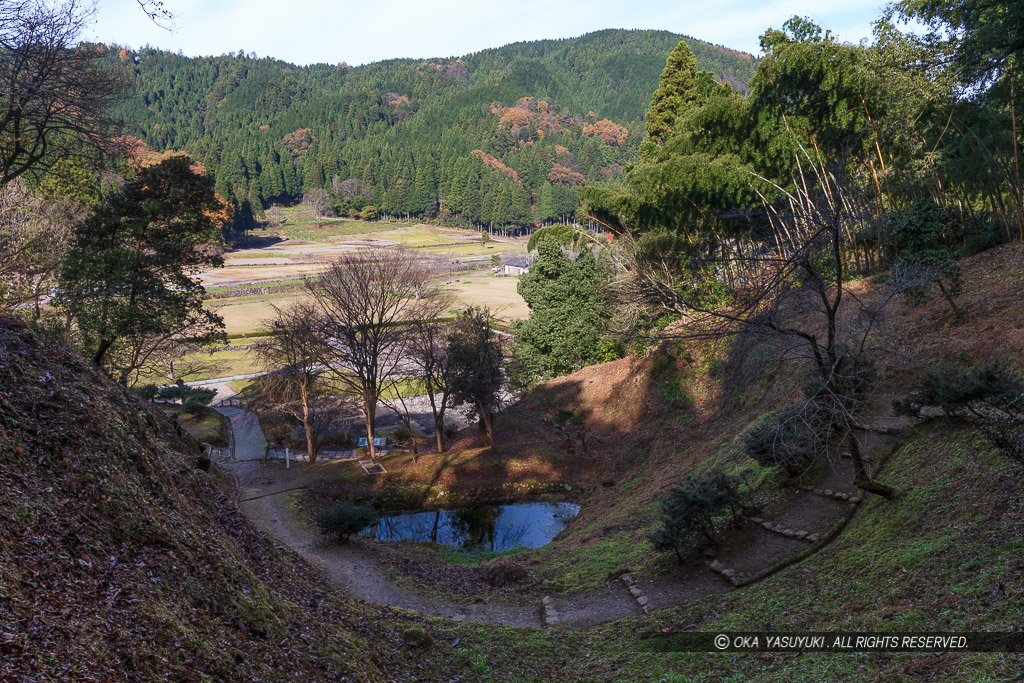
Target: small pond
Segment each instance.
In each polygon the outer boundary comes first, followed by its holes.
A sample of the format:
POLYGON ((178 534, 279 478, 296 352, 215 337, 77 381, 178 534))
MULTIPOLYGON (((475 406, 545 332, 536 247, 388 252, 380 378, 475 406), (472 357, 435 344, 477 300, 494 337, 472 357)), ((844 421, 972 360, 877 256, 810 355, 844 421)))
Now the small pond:
POLYGON ((362 536, 383 541, 427 541, 445 545, 467 552, 501 552, 518 548, 536 548, 548 544, 579 512, 579 505, 567 502, 555 503, 536 502, 499 505, 487 505, 414 513, 385 515, 373 526, 362 532, 362 536))

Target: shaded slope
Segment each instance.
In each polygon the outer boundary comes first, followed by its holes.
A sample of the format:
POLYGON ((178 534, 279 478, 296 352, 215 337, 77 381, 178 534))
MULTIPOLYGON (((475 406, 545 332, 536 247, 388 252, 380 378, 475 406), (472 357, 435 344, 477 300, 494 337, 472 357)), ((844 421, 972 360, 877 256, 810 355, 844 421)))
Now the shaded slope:
MULTIPOLYGON (((653 574, 674 569, 675 558, 657 556, 644 538, 656 519, 657 502, 670 486, 687 475, 716 467, 732 472, 750 467, 758 478, 772 477, 743 453, 742 436, 762 415, 782 408, 794 393, 794 378, 779 370, 769 375, 762 371, 773 352, 754 349, 741 364, 727 344, 689 343, 669 344, 640 360, 627 359, 585 369, 537 387, 522 401, 513 420, 532 429, 520 437, 523 446, 504 442, 500 419, 495 430, 503 451, 540 450, 540 443, 571 454, 561 470, 570 474, 585 468, 587 472, 565 478, 590 490, 582 512, 551 547, 539 550, 534 560, 538 574, 560 585, 579 588, 603 584, 607 573, 626 566, 653 574), (539 423, 566 409, 586 416, 589 453, 584 455, 577 439, 570 443, 554 430, 539 423)), ((916 376, 941 357, 973 364, 1000 357, 1020 367, 1024 356, 1024 245, 1014 242, 961 261, 966 287, 959 303, 967 318, 962 324, 951 319, 947 305, 937 296, 925 306, 913 307, 894 301, 873 342, 880 353, 879 383, 874 396, 873 419, 882 420, 891 413, 891 400, 903 395, 916 376)), ((786 511, 800 495, 791 489, 774 486, 767 479, 758 500, 768 518, 786 511)), ((824 462, 808 484, 837 477, 824 462)), ((867 281, 858 284, 862 296, 872 296, 874 285, 867 281)))
POLYGON ((229 482, 201 471, 196 443, 176 433, 150 409, 84 365, 71 352, 43 337, 4 321, 0 333, 0 678, 55 680, 87 678, 247 680, 291 678, 374 680, 383 678, 380 667, 389 638, 361 609, 333 598, 292 554, 272 545, 241 518, 229 501, 229 482))

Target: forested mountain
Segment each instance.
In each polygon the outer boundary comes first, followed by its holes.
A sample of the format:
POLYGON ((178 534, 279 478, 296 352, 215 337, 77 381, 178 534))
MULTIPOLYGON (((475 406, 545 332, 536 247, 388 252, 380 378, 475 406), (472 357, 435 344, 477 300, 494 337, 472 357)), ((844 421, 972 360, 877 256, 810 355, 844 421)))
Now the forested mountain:
POLYGON ((235 204, 240 226, 272 203, 294 204, 315 187, 330 191, 339 210, 362 214, 408 215, 496 227, 513 227, 568 219, 579 206, 578 191, 585 183, 613 178, 635 157, 643 132, 642 121, 668 54, 683 39, 693 50, 701 67, 742 91, 757 66, 753 56, 664 31, 606 30, 571 39, 522 42, 461 57, 429 60, 393 60, 356 67, 320 64, 303 67, 245 54, 192 58, 152 49, 121 49, 115 54, 131 73, 130 95, 118 111, 129 133, 156 150, 174 149, 190 151, 214 176, 218 192, 235 204))

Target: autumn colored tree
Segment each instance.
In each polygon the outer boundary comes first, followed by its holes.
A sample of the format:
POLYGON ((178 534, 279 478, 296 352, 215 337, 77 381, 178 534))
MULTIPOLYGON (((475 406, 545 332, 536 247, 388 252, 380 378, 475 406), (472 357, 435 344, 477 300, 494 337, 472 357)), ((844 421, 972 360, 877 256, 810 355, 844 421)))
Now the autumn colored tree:
POLYGON ((582 132, 586 135, 592 137, 596 136, 601 138, 606 145, 614 146, 621 145, 626 141, 629 132, 627 128, 607 119, 600 119, 594 123, 584 127, 582 132))
POLYGON ((213 189, 208 179, 193 172, 188 156, 175 156, 140 170, 138 176, 94 208, 92 214, 76 227, 60 277, 60 290, 54 302, 75 320, 90 356, 97 365, 104 366, 107 352, 116 344, 142 345, 146 339, 173 331, 199 342, 223 332, 223 320, 203 307, 204 288, 194 273, 224 264, 221 256, 206 246, 216 239, 219 227, 210 215, 218 209, 213 189))
POLYGON ((585 184, 585 178, 581 173, 556 162, 547 173, 547 180, 552 183, 559 183, 579 187, 585 184))

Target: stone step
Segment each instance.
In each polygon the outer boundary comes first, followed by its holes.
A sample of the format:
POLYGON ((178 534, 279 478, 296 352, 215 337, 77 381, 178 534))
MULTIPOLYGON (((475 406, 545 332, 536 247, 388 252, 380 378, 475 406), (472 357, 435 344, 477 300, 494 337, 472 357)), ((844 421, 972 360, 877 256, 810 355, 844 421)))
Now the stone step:
POLYGON ((816 543, 820 540, 820 534, 808 532, 804 530, 794 529, 777 524, 759 517, 747 517, 747 521, 757 525, 768 531, 790 538, 816 543))
POLYGON ((819 487, 805 486, 799 486, 801 490, 823 497, 850 502, 856 504, 861 502, 862 498, 856 494, 819 487))
POLYGON ((742 577, 739 576, 735 570, 727 567, 718 560, 713 560, 707 564, 710 570, 720 575, 732 585, 735 586, 739 586, 742 582, 742 577))
POLYGON ((619 578, 635 600, 644 614, 649 613, 649 599, 643 592, 635 578, 628 573, 624 573, 619 578))

